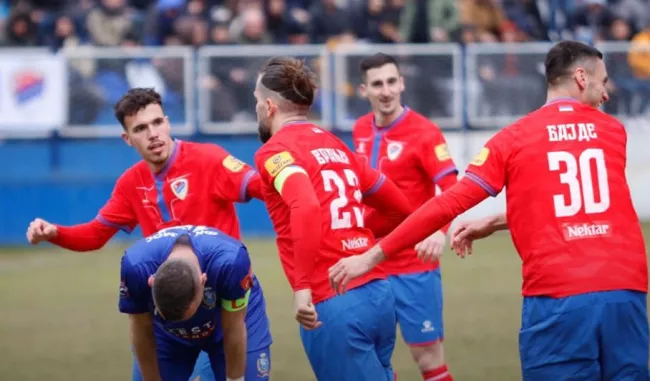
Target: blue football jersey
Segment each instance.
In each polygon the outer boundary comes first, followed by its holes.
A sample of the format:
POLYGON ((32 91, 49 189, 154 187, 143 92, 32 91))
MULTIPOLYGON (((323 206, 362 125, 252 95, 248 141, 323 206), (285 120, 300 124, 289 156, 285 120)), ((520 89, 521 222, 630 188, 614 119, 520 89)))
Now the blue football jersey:
POLYGON ((202 345, 209 341, 219 342, 222 338, 221 321, 222 310, 235 311, 248 307, 246 320, 249 333, 259 337, 255 340, 249 336, 249 350, 270 344, 270 335, 264 309, 265 305, 261 289, 252 271, 250 259, 246 247, 239 241, 213 228, 187 225, 162 230, 155 234, 138 241, 126 250, 121 262, 121 278, 119 304, 120 312, 128 314, 153 313, 157 331, 188 345, 202 345), (177 240, 184 235, 189 237, 189 242, 197 256, 202 270, 207 276, 202 304, 195 314, 188 320, 180 322, 168 322, 155 313, 152 290, 148 283, 149 279, 168 257, 177 240))

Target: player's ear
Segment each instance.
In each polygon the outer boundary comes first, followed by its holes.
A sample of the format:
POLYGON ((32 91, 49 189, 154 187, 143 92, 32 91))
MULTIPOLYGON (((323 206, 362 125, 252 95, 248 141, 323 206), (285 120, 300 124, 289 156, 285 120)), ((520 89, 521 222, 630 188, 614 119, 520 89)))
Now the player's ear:
POLYGON ((148 285, 151 287, 153 287, 154 282, 154 278, 155 279, 153 275, 151 275, 148 279, 148 285))
POLYGON ((574 75, 577 83, 580 88, 581 89, 582 89, 586 88, 587 84, 587 76, 584 68, 579 67, 575 69, 574 75))
POLYGON ((124 140, 127 145, 132 146, 130 139, 130 137, 126 131, 124 131, 121 135, 122 139, 124 140))
POLYGON ((202 273, 201 276, 201 285, 204 286, 205 286, 205 285, 207 281, 207 275, 206 273, 202 273))
POLYGON ((400 75, 399 78, 399 82, 400 92, 403 92, 405 90, 405 86, 404 77, 400 75))
POLYGON ((365 84, 363 83, 361 84, 360 84, 358 89, 360 94, 363 98, 367 98, 367 88, 365 84))
POLYGON ((277 107, 275 103, 269 98, 265 98, 267 99, 265 100, 267 117, 271 117, 272 114, 276 111, 277 107))

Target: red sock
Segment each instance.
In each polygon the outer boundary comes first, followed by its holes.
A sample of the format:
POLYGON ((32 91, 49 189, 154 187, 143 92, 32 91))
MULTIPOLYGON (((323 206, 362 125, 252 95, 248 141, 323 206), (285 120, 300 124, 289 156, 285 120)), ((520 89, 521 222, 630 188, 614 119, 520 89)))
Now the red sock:
POLYGON ((443 365, 433 370, 426 371, 422 373, 423 379, 425 381, 454 381, 446 365, 443 365))

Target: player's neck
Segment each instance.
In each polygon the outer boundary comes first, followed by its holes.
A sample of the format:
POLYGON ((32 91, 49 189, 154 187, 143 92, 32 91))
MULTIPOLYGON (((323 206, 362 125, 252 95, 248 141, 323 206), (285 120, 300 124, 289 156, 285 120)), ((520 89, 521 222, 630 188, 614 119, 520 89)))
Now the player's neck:
POLYGON ((157 174, 163 170, 168 164, 174 155, 173 155, 175 147, 176 147, 176 142, 174 139, 170 139, 170 146, 168 156, 163 163, 159 163, 147 162, 147 164, 150 169, 152 173, 157 174))
POLYGON ((397 120, 404 111, 404 107, 400 104, 393 112, 387 115, 377 112, 374 113, 375 124, 378 128, 382 128, 390 125, 397 120))
POLYGON ((304 123, 308 122, 308 118, 306 115, 298 114, 294 114, 292 115, 288 115, 281 118, 278 118, 279 122, 277 124, 273 129, 273 133, 275 133, 285 126, 296 124, 304 123))
POLYGON ((547 104, 561 99, 573 99, 577 100, 577 98, 569 91, 565 89, 558 88, 556 89, 549 89, 547 93, 547 98, 546 102, 547 104))

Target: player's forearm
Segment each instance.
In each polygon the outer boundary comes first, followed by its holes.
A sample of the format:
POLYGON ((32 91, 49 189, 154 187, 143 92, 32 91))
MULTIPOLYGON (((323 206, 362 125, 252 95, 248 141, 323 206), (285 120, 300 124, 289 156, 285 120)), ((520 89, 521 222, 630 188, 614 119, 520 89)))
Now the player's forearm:
POLYGON ((118 231, 117 227, 108 226, 95 219, 87 223, 71 226, 65 226, 57 225, 57 236, 49 241, 51 243, 66 249, 81 252, 97 250, 103 247, 118 231))
POLYGON ((144 381, 160 381, 161 379, 157 362, 156 345, 153 330, 153 322, 139 315, 130 315, 130 325, 132 342, 135 354, 142 377, 144 381))
POLYGON ((241 323, 235 326, 224 330, 224 348, 226 367, 226 376, 230 379, 237 379, 245 376, 247 353, 247 332, 245 322, 243 319, 241 323))
POLYGON ((383 239, 379 246, 384 255, 389 257, 407 248, 412 247, 451 222, 455 217, 476 205, 489 196, 485 190, 471 180, 464 178, 450 189, 438 196, 431 199, 411 215, 397 228, 383 239))
MULTIPOLYGON (((437 184, 443 192, 451 188, 458 182, 457 171, 453 171, 442 177, 437 180, 437 184)), ((450 223, 444 226, 441 230, 444 234, 447 234, 451 225, 451 221, 450 223)))
POLYGON ((502 214, 499 214, 487 217, 490 228, 493 232, 503 230, 507 230, 509 229, 506 215, 505 213, 500 213, 502 214))
POLYGON ((378 190, 374 193, 368 196, 364 196, 364 204, 368 205, 374 208, 365 218, 365 226, 377 237, 382 237, 390 232, 406 219, 414 210, 409 201, 396 185, 390 179, 386 179, 378 190))

